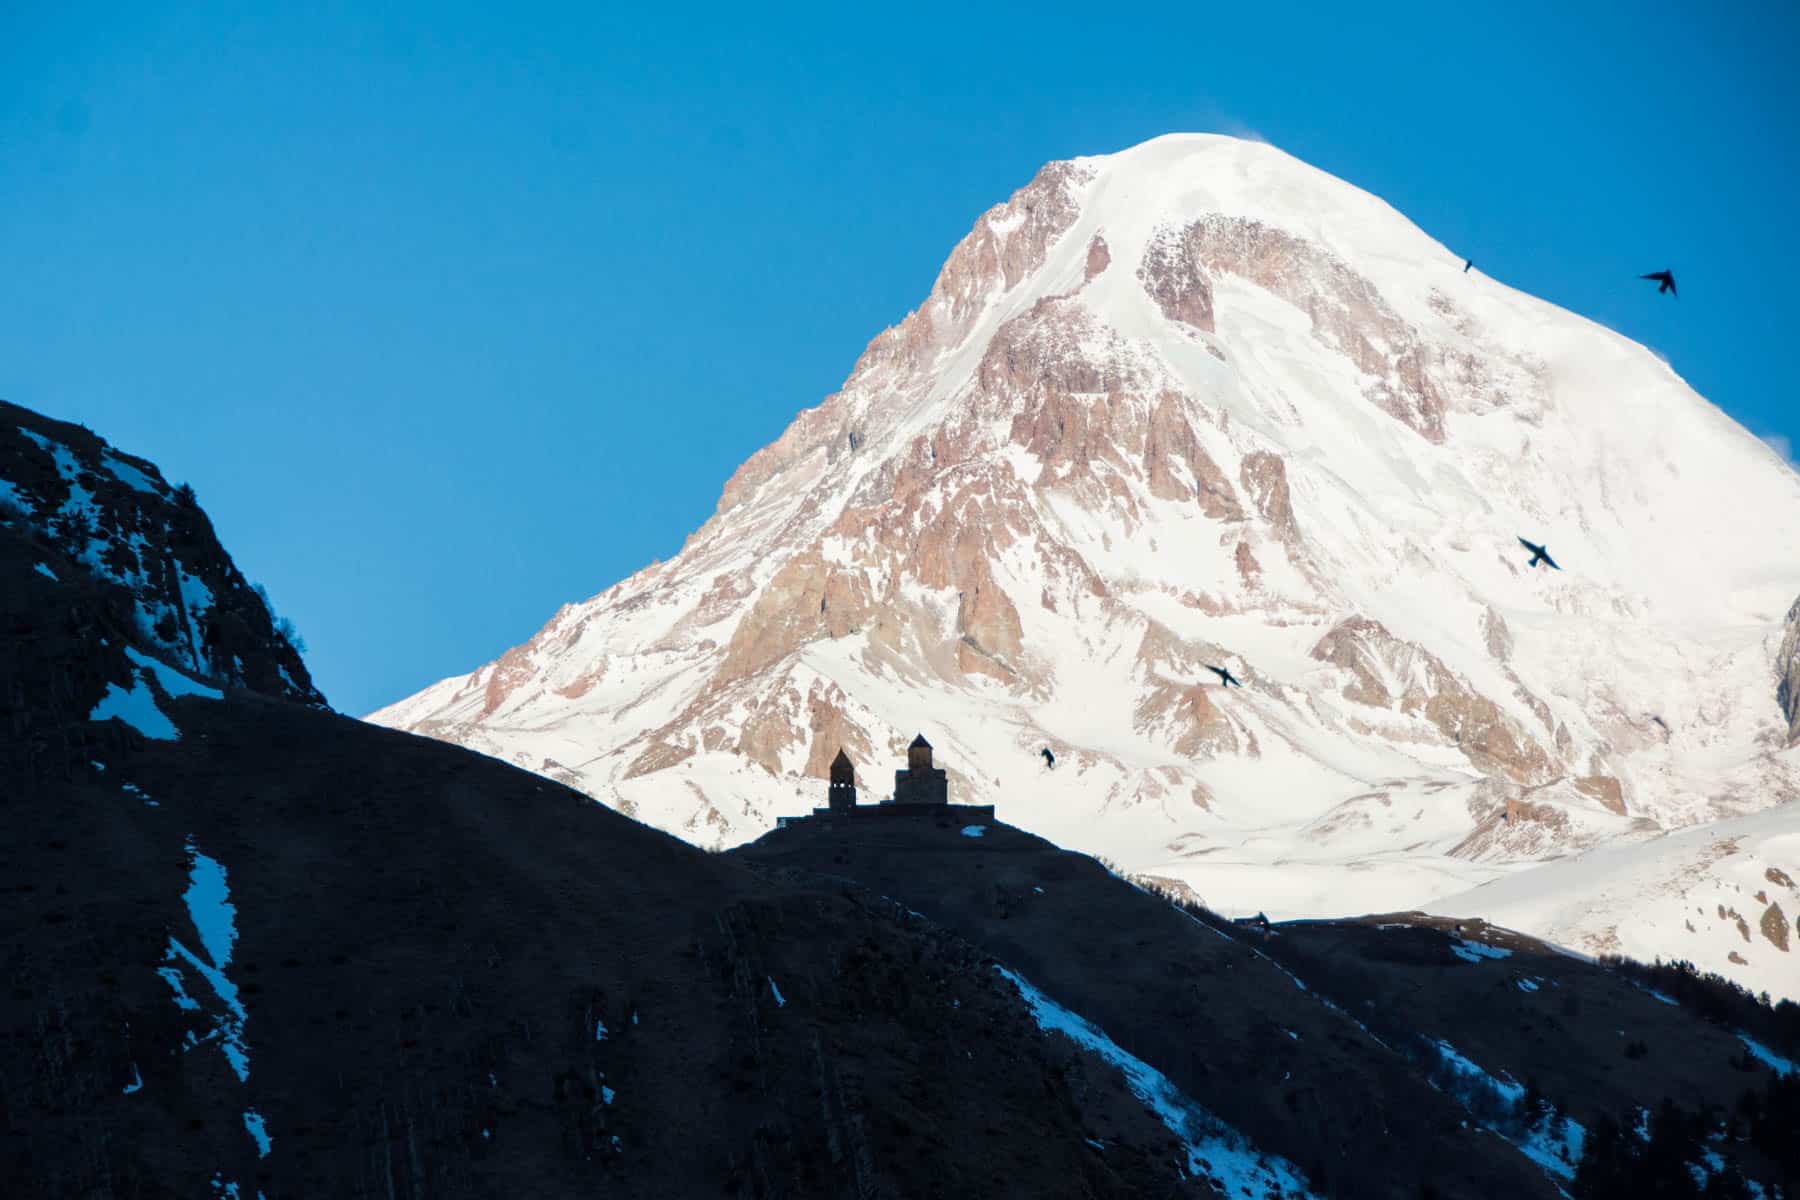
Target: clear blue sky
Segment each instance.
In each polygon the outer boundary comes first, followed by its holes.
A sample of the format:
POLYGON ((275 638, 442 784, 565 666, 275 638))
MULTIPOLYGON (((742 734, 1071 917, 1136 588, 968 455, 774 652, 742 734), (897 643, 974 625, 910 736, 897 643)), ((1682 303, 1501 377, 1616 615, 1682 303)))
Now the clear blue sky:
POLYGON ((481 662, 530 635, 563 601, 583 599, 680 546, 737 464, 840 383, 867 340, 920 302, 953 242, 1048 159, 1116 150, 1167 131, 1252 132, 1383 197, 1497 278, 1600 320, 1660 350, 1691 383, 1755 432, 1800 442, 1797 354, 1800 19, 1791 3, 1385 5, 1178 4, 818 6, 387 4, 66 5, 23 0, 0 13, 0 396, 91 427, 193 485, 239 563, 306 635, 315 677, 339 709, 358 713, 481 662), (1679 275, 1678 303, 1634 278, 1667 265, 1679 275))

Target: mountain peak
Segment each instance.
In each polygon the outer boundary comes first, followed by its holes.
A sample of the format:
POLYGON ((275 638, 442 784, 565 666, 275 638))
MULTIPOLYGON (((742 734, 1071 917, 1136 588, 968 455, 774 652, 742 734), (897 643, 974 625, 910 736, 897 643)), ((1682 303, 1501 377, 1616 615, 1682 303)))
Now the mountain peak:
POLYGON ((447 680, 371 718, 495 753, 697 842, 731 846, 812 805, 805 793, 841 745, 861 760, 898 756, 918 727, 939 728, 952 791, 1018 825, 1192 887, 1216 905, 1288 915, 1416 907, 1547 858, 1757 808, 1800 791, 1771 668, 1800 572, 1768 548, 1800 544, 1800 479, 1640 345, 1478 274, 1377 198, 1261 143, 1213 135, 1172 135, 1108 156, 1056 162, 973 222, 920 307, 872 340, 842 387, 743 463, 680 555, 559 613, 529 642, 470 675, 447 680), (1554 547, 1562 572, 1528 570, 1518 537, 1554 547), (1206 668, 1226 661, 1245 687, 1224 694, 1206 668))

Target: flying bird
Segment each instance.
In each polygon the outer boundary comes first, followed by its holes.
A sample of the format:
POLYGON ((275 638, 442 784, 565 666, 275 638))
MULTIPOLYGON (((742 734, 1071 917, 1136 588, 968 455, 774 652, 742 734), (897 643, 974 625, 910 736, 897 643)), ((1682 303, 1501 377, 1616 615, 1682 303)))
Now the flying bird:
POLYGON ((1050 748, 1045 747, 1041 752, 1048 768, 1053 769, 1055 764, 1055 756, 1050 748))
POLYGON ((1532 543, 1519 536, 1518 541, 1526 548, 1532 552, 1533 556, 1528 564, 1528 568, 1537 566, 1540 561, 1554 569, 1561 570, 1544 546, 1532 543))
POLYGON ((1207 669, 1220 676, 1222 686, 1227 687, 1236 684, 1241 689, 1243 685, 1231 673, 1228 668, 1213 666, 1208 665, 1207 669))
POLYGON ((1678 292, 1674 278, 1670 270, 1664 270, 1659 272, 1641 275, 1641 279, 1659 282, 1658 294, 1670 293, 1678 297, 1678 292))

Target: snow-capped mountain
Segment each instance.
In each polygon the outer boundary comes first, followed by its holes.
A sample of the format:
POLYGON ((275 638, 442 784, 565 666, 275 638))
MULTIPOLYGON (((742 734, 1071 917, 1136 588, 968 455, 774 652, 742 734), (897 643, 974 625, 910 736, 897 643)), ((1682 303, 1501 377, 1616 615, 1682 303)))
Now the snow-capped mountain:
MULTIPOLYGON (((933 741, 957 801, 995 804, 1001 819, 1192 889, 1216 907, 1285 916, 1412 909, 1561 855, 1772 808, 1800 794, 1793 639, 1783 620, 1800 587, 1800 477, 1639 344, 1481 275, 1378 199, 1265 145, 1214 136, 1168 136, 1117 154, 1050 164, 955 247, 924 305, 871 342, 843 387, 743 464, 679 555, 558 613, 532 640, 470 674, 447 679, 369 719, 473 747, 565 782, 626 813, 705 845, 736 845, 822 800, 826 763, 845 746, 872 792, 918 731, 933 741), (1530 568, 1519 536, 1547 545, 1562 569, 1530 568), (1222 691, 1208 665, 1228 666, 1245 686, 1222 691)), ((1800 994, 1800 968, 1776 969, 1775 992, 1800 994)), ((1799 805, 1757 819, 1800 831, 1799 805)))

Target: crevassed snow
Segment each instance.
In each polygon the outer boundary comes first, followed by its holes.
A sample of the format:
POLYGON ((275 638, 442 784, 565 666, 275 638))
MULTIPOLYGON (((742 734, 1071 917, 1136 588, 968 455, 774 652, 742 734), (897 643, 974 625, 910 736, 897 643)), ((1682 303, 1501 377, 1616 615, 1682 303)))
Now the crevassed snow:
POLYGON ((1532 993, 1537 992, 1540 988, 1539 981, 1533 978, 1528 977, 1524 977, 1516 980, 1516 985, 1521 992, 1532 993))
POLYGON ((971 825, 963 826, 960 832, 962 836, 970 838, 978 838, 983 837, 986 831, 983 825, 971 825))
POLYGON ((616 1097, 616 1091, 609 1086, 602 1085, 602 1093, 603 1103, 607 1105, 611 1105, 616 1097))
POLYGON ((52 569, 42 562, 40 562, 34 565, 34 570, 39 574, 53 581, 59 581, 57 576, 52 569))
POLYGON ((252 1108, 244 1112, 243 1117, 244 1125, 257 1145, 259 1158, 267 1158, 271 1147, 271 1140, 266 1130, 266 1125, 263 1117, 252 1108))
POLYGON ((1019 974, 996 963, 995 970, 1011 982, 1028 1005, 1037 1024, 1047 1032, 1057 1033, 1119 1068, 1130 1090, 1185 1145, 1189 1175, 1210 1177, 1229 1196, 1257 1200, 1271 1194, 1300 1197, 1311 1195, 1298 1168, 1283 1158, 1257 1151, 1243 1136, 1180 1091, 1156 1069, 1122 1049, 1100 1029, 1047 997, 1019 974))
POLYGON ((779 1007, 785 1007, 786 1002, 781 992, 772 977, 767 977, 772 996, 779 1007))
POLYGON ((133 1078, 131 1083, 127 1084, 123 1089, 123 1094, 128 1095, 133 1094, 142 1089, 143 1082, 137 1065, 134 1061, 131 1065, 133 1078))
POLYGON ((1786 1076, 1792 1075, 1796 1070, 1796 1064, 1791 1060, 1776 1054, 1765 1046, 1740 1032, 1738 1036, 1750 1054, 1769 1067, 1779 1075, 1786 1076))
POLYGON ((595 1027, 595 1040, 600 1041, 604 1040, 609 1031, 603 1020, 596 1018, 595 1027))

